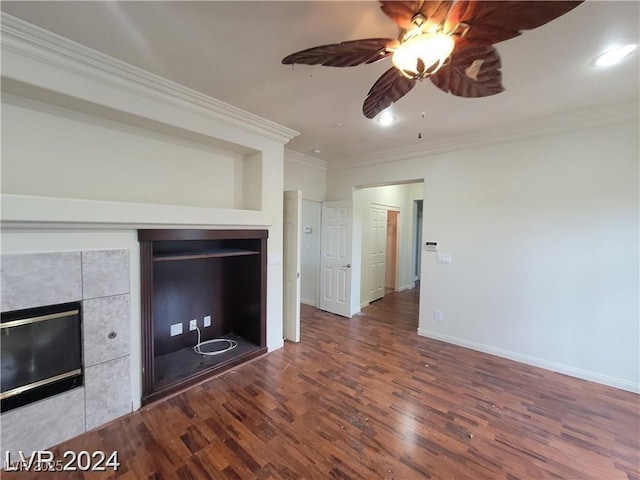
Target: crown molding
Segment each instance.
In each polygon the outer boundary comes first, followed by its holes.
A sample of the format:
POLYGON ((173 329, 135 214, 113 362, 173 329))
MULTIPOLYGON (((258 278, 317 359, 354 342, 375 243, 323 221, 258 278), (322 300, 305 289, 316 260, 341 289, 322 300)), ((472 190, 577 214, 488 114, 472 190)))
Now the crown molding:
POLYGON ((422 144, 418 144, 376 152, 371 154, 346 158, 330 164, 329 169, 334 170, 357 168, 386 164, 419 158, 463 149, 472 148, 559 133, 626 121, 638 120, 639 115, 638 100, 633 101, 551 116, 498 128, 489 129, 462 135, 458 135, 439 139, 422 144))
POLYGON ((16 54, 92 81, 136 95, 145 97, 150 100, 197 115, 206 117, 229 126, 252 132, 272 140, 285 144, 300 133, 279 124, 243 110, 167 79, 131 65, 44 29, 2 12, 0 13, 2 26, 1 39, 2 51, 16 54))
POLYGON ((295 163, 301 164, 310 167, 320 169, 326 171, 328 168, 328 163, 327 161, 287 149, 285 149, 284 157, 285 161, 289 161, 295 163))

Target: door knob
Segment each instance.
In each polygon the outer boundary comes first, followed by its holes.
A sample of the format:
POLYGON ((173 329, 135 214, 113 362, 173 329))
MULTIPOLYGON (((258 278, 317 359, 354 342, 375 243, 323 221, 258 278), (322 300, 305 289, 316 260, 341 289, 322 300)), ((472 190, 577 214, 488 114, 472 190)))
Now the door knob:
POLYGON ((341 267, 343 268, 351 268, 351 264, 347 264, 343 266, 341 267))

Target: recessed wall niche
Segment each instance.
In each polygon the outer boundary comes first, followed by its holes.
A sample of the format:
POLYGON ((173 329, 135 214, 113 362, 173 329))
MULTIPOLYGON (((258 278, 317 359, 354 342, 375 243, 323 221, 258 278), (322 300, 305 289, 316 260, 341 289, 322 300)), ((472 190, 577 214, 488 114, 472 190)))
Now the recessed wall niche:
POLYGON ((164 230, 151 229, 137 231, 141 248, 143 384, 142 404, 146 404, 262 354, 266 352, 266 308, 267 230, 164 230), (234 348, 220 354, 203 355, 194 351, 195 344, 216 339, 221 341, 203 346, 202 351, 216 352, 235 343, 234 348), (198 329, 191 329, 194 321, 198 329))

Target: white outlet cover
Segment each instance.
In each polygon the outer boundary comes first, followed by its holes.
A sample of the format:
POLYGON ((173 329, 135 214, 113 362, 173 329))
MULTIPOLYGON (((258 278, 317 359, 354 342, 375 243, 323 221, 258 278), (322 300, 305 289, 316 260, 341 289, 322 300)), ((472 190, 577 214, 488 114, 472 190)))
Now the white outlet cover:
POLYGON ((197 326, 197 321, 196 319, 192 319, 189 324, 190 328, 189 327, 190 331, 196 330, 197 326))
POLYGON ((183 333, 183 330, 182 323, 177 323, 179 324, 172 324, 170 328, 170 335, 173 336, 179 335, 183 333))
POLYGON ((434 309, 433 314, 434 320, 437 321, 441 321, 442 319, 442 311, 438 309, 434 309))
POLYGON ((437 253, 436 254, 436 262, 439 263, 447 264, 451 264, 451 254, 437 253))
POLYGON ((204 319, 204 327, 208 327, 211 326, 211 316, 205 316, 204 319))

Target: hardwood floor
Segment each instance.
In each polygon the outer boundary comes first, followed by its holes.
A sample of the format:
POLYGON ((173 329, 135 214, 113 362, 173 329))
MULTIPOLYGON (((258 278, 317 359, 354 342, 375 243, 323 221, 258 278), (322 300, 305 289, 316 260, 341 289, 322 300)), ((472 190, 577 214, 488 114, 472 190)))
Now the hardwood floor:
MULTIPOLYGON (((569 479, 639 479, 639 399, 637 395, 417 336, 417 290, 391 294, 350 320, 303 306, 301 343, 292 344, 166 400, 157 403, 57 447, 57 456, 66 450, 118 450, 121 467, 111 478, 133 479, 304 478, 310 479, 419 478, 465 479, 505 478, 510 479, 564 478, 569 479)), ((73 474, 66 474, 65 478, 107 478, 109 474, 73 474)), ((22 478, 44 478, 33 474, 22 478)))

